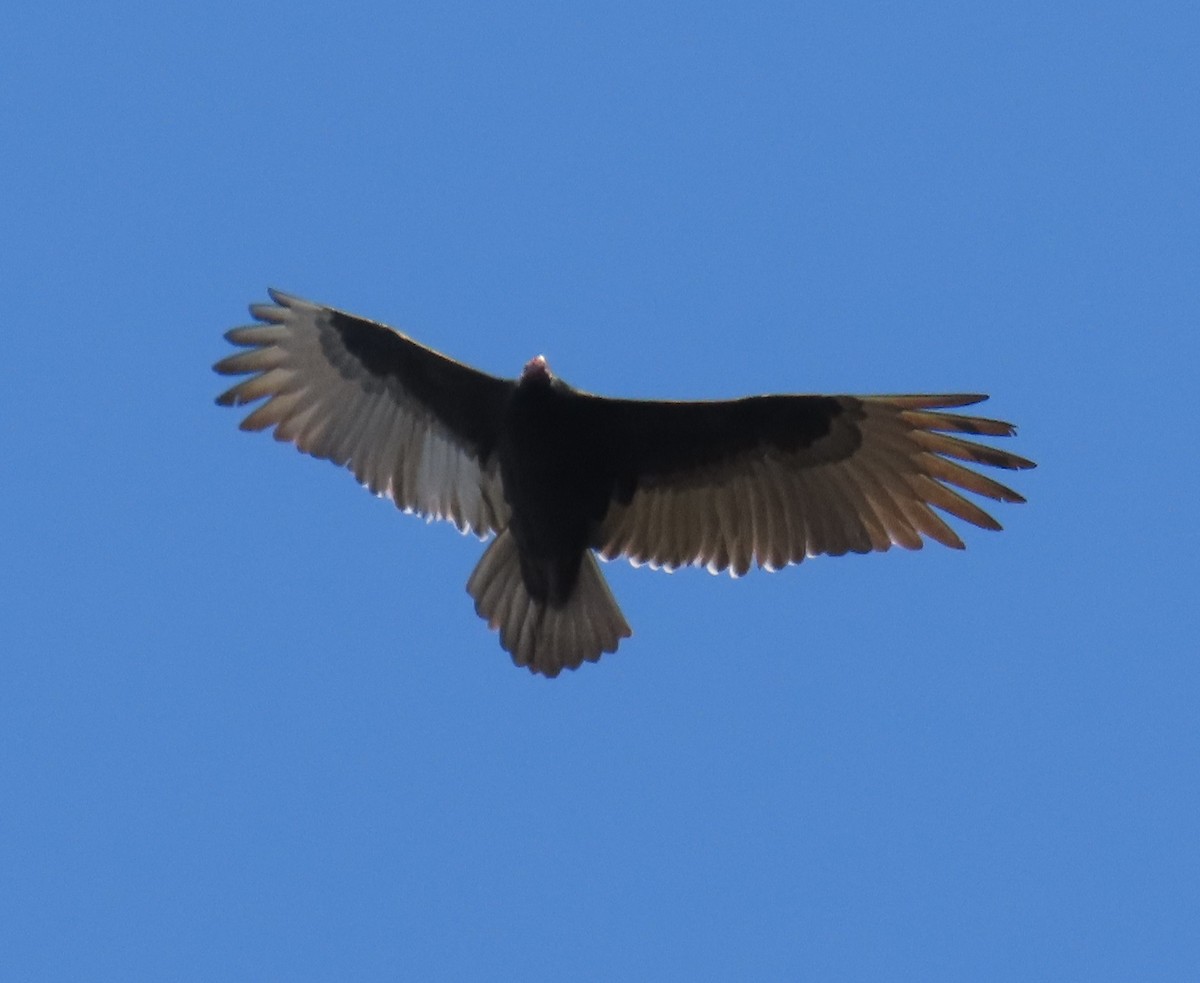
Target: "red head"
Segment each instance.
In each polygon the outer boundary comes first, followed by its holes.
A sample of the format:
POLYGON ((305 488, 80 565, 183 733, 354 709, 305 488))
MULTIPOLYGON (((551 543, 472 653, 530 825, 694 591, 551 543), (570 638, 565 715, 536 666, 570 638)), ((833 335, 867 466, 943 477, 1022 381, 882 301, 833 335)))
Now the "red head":
POLYGON ((552 374, 549 368, 546 358, 542 355, 537 355, 526 363, 522 372, 521 381, 531 381, 540 379, 547 381, 552 380, 552 374))

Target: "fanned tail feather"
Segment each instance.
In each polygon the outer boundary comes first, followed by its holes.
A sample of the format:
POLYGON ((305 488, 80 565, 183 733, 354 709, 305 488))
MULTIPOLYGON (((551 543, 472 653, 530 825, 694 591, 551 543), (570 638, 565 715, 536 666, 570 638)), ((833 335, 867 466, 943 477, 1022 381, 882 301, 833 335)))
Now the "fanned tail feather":
POLYGON ((530 596, 522 579, 518 549, 514 537, 506 529, 490 544, 467 582, 468 593, 474 598, 476 612, 494 629, 499 629, 501 646, 511 654, 514 663, 551 678, 558 675, 563 668, 576 669, 585 661, 597 661, 602 653, 615 651, 621 639, 632 634, 590 550, 584 553, 577 583, 567 602, 561 606, 539 602, 530 596))

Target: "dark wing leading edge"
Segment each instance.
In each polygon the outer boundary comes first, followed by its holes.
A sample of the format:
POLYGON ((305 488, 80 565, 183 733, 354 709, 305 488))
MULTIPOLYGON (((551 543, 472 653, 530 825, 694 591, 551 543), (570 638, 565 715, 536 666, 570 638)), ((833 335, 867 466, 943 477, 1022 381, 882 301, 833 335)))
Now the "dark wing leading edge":
POLYGON ((213 368, 223 375, 251 375, 218 397, 218 404, 235 406, 267 398, 240 423, 243 430, 274 429, 275 439, 294 443, 301 451, 351 469, 358 480, 377 494, 389 496, 400 508, 434 518, 444 518, 483 537, 506 526, 509 518, 495 453, 502 410, 515 383, 484 374, 422 346, 389 327, 270 290, 275 305, 252 305, 251 314, 262 323, 233 329, 225 335, 232 344, 248 349, 222 359, 213 368))
POLYGON ((1020 494, 956 461, 1013 469, 1034 467, 1029 460, 955 435, 1011 436, 1016 428, 1004 422, 943 411, 986 400, 983 395, 807 396, 765 396, 725 402, 681 403, 602 399, 581 394, 591 431, 604 433, 614 499, 591 542, 606 560, 625 554, 634 562, 669 568, 696 564, 741 575, 755 562, 772 570, 814 555, 921 547, 924 536, 958 549, 964 544, 934 508, 982 528, 1000 529, 996 520, 955 490, 962 489, 997 501, 1024 502, 1020 494))

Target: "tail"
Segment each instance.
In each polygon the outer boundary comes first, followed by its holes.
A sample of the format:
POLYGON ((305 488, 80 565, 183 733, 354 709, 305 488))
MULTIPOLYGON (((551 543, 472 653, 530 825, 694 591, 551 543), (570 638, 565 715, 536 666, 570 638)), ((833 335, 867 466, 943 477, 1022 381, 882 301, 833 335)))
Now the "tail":
POLYGON ((510 653, 515 664, 553 678, 564 668, 576 669, 585 661, 597 661, 602 653, 615 651, 621 639, 632 634, 590 550, 584 553, 576 586, 565 604, 558 606, 537 601, 530 596, 522 579, 519 555, 514 537, 506 529, 490 544, 468 581, 467 592, 474 598, 476 611, 494 629, 499 629, 501 646, 510 653))

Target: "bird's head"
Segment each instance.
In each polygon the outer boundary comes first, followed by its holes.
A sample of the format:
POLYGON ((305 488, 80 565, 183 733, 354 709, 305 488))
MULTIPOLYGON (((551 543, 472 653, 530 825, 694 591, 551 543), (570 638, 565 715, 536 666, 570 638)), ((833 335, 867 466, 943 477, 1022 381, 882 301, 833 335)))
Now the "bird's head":
POLYGON ((536 381, 548 382, 554 379, 545 356, 539 354, 526 363, 521 374, 520 381, 524 383, 536 381))

